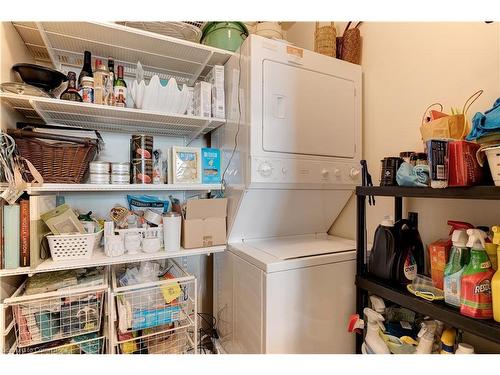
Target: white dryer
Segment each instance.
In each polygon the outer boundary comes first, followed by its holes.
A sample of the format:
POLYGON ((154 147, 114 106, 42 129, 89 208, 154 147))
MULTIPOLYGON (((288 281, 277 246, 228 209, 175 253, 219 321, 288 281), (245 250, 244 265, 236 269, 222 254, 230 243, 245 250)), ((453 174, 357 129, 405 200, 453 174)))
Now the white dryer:
POLYGON ((354 187, 360 182, 359 163, 361 156, 361 71, 359 66, 301 49, 282 42, 251 35, 225 65, 226 106, 227 123, 212 134, 212 145, 222 149, 223 173, 228 201, 228 251, 216 255, 214 267, 214 309, 220 341, 224 350, 230 353, 354 353, 354 336, 347 333, 347 321, 355 306, 355 241, 327 235, 328 230, 353 193, 354 187))

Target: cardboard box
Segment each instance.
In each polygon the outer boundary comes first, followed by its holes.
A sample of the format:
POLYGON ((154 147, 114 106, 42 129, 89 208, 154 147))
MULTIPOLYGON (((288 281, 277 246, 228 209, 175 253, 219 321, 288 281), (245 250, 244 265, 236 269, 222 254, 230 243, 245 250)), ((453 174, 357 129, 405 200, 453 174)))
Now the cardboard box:
POLYGON ((442 239, 429 244, 428 248, 430 260, 431 276, 433 283, 436 288, 443 289, 444 275, 444 270, 448 261, 450 250, 452 245, 450 239, 442 239))
POLYGON ((225 118, 225 105, 224 82, 224 66, 220 65, 215 65, 205 78, 205 81, 210 83, 212 86, 212 117, 219 118, 225 118))
POLYGON ((181 241, 182 245, 185 249, 206 247, 226 244, 226 229, 227 201, 226 197, 219 199, 209 199, 187 200, 185 207, 185 211, 182 222, 182 230, 181 241))
POLYGON ((198 81, 200 82, 196 82, 194 89, 194 98, 193 102, 194 110, 194 115, 202 117, 211 117, 212 108, 211 101, 211 89, 212 85, 210 83, 202 81, 198 81))

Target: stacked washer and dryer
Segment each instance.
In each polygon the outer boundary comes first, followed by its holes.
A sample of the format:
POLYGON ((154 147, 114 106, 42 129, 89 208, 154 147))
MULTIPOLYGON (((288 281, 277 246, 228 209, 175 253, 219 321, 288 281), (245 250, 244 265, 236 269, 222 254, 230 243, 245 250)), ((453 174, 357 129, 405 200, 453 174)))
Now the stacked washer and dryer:
POLYGON ((361 104, 362 74, 359 66, 295 47, 284 42, 251 35, 225 65, 226 105, 227 123, 212 134, 212 145, 223 150, 223 175, 228 201, 228 251, 214 255, 214 308, 220 345, 226 353, 355 353, 354 335, 347 333, 348 318, 355 309, 355 241, 328 235, 328 231, 360 182, 359 164, 362 148, 361 104))

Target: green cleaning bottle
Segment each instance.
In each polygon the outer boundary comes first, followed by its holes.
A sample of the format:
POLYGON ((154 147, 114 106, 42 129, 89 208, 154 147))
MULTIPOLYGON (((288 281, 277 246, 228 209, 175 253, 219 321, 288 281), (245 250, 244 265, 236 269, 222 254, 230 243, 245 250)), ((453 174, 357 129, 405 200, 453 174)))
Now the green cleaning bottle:
POLYGON ((444 271, 444 295, 445 303, 455 307, 460 307, 461 285, 462 274, 469 259, 469 250, 467 246, 468 236, 465 230, 461 229, 462 230, 454 230, 452 236, 452 241, 453 245, 451 249, 449 260, 444 271))
POLYGON ((468 229, 469 241, 466 245, 471 248, 470 262, 466 267, 462 275, 461 288, 461 300, 460 313, 467 316, 479 319, 491 319, 493 316, 492 301, 491 280, 494 273, 489 259, 484 247, 486 235, 483 231, 476 229, 468 229))

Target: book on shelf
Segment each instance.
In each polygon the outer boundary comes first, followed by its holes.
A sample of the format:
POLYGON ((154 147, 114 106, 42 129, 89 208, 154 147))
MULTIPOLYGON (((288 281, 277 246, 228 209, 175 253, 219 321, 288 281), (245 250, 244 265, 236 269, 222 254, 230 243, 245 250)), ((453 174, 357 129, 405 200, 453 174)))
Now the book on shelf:
POLYGON ((41 214, 48 212, 56 207, 56 195, 41 195, 39 196, 31 196, 29 202, 29 215, 30 219, 29 234, 30 264, 31 268, 35 268, 44 260, 41 255, 41 242, 43 238, 50 230, 41 218, 41 214))
POLYGON ((14 269, 19 267, 20 259, 20 208, 19 204, 13 204, 3 206, 3 217, 4 247, 4 257, 5 269, 14 269))
POLYGON ((3 218, 3 210, 5 203, 5 202, 1 197, 0 200, 0 269, 4 269, 4 237, 3 218))
POLYGON ((20 267, 26 267, 30 266, 30 204, 28 199, 23 199, 19 202, 20 206, 20 267))

